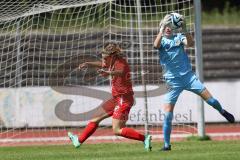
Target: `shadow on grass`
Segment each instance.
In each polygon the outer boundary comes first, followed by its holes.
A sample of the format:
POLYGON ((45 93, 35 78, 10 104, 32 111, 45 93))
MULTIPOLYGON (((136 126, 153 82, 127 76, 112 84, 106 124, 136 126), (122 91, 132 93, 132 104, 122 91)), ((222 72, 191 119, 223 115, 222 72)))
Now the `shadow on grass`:
POLYGON ((202 137, 200 136, 190 136, 185 139, 188 141, 209 141, 212 139, 207 135, 206 135, 202 137))

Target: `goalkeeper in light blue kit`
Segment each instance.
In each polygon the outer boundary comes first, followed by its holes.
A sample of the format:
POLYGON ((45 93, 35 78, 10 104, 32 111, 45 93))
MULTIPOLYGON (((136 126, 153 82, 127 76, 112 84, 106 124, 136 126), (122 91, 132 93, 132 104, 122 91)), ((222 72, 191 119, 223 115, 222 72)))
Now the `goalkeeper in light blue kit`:
POLYGON ((164 108, 165 116, 163 124, 164 144, 162 151, 167 151, 171 150, 170 140, 171 128, 173 116, 173 112, 175 104, 179 96, 183 90, 187 90, 192 92, 202 97, 208 104, 214 108, 231 123, 235 122, 234 116, 225 110, 223 108, 217 99, 215 99, 202 83, 198 79, 192 69, 187 53, 185 53, 184 48, 186 46, 191 48, 194 44, 193 39, 190 33, 187 32, 186 28, 186 24, 182 15, 180 15, 183 20, 181 27, 182 33, 173 34, 171 26, 171 15, 167 14, 164 18, 160 23, 160 30, 154 42, 154 48, 158 49, 159 53, 160 63, 163 69, 163 73, 164 79, 169 88, 164 98, 164 108))

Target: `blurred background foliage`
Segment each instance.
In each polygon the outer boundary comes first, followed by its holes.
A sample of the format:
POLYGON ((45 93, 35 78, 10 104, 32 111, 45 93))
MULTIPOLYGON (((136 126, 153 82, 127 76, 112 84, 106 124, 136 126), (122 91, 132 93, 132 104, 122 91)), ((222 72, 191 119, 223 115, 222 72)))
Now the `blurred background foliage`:
MULTIPOLYGON (((136 8, 130 7, 119 7, 123 5, 127 6, 136 5, 134 1, 121 0, 117 0, 115 4, 111 6, 113 10, 117 10, 120 12, 106 12, 110 9, 110 5, 99 5, 85 6, 72 8, 68 8, 47 12, 21 19, 16 19, 12 21, 4 22, 0 22, 0 27, 4 30, 10 30, 16 28, 16 21, 20 21, 20 26, 21 24, 23 30, 31 26, 32 29, 52 30, 56 32, 62 32, 62 30, 69 31, 74 31, 81 26, 82 30, 95 27, 99 29, 105 26, 108 21, 109 20, 105 18, 110 16, 108 14, 115 17, 111 21, 112 24, 119 25, 123 27, 133 25, 135 28, 138 23, 128 24, 137 19, 137 14, 124 14, 127 13, 136 13, 136 8)), ((202 4, 202 26, 217 26, 236 27, 240 27, 240 0, 201 0, 202 4)), ((160 20, 167 12, 159 12, 162 10, 168 11, 175 10, 182 8, 189 7, 184 5, 185 0, 150 0, 146 1, 142 1, 142 13, 154 13, 150 15, 148 14, 143 14, 142 18, 143 20, 143 26, 147 25, 150 26, 157 26, 160 20), (178 5, 174 6, 165 5, 166 3, 170 3, 178 1, 178 5), (152 24, 149 24, 148 18, 152 18, 152 24)), ((24 4, 30 7, 34 3, 28 3, 32 1, 23 0, 19 0, 24 4)), ((189 9, 184 11, 190 11, 189 9)), ((189 13, 184 13, 187 15, 189 13)))
POLYGON ((202 0, 202 22, 203 26, 213 25, 215 26, 219 26, 240 27, 240 1, 238 0, 202 0))

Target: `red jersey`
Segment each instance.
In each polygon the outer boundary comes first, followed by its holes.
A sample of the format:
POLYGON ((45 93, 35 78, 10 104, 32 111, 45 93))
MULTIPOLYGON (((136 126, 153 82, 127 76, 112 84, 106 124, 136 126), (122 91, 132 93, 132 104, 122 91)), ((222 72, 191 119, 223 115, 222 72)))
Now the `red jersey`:
POLYGON ((106 66, 110 71, 121 70, 123 70, 123 75, 119 76, 112 76, 111 84, 112 88, 112 96, 115 96, 127 94, 133 94, 132 83, 131 81, 130 68, 126 60, 123 58, 119 56, 117 56, 112 65, 111 63, 110 66, 106 66))

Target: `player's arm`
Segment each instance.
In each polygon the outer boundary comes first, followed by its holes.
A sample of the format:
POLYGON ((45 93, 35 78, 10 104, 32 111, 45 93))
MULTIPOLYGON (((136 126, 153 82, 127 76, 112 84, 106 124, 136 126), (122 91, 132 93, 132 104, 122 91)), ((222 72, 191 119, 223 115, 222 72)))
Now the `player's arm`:
POLYGON ((98 71, 101 75, 106 76, 110 76, 108 75, 113 76, 123 76, 125 74, 125 70, 126 64, 122 63, 115 63, 114 70, 107 70, 101 69, 98 71))
POLYGON ((91 62, 85 62, 79 65, 79 69, 85 68, 88 67, 101 67, 102 66, 102 62, 100 61, 95 61, 91 62))
POLYGON ((154 48, 158 49, 159 47, 160 49, 161 43, 161 42, 163 34, 162 32, 159 32, 154 42, 154 48))
POLYGON ((97 73, 99 73, 104 76, 110 76, 108 75, 113 76, 121 76, 125 73, 124 72, 123 70, 118 70, 110 71, 102 69, 101 69, 97 71, 99 72, 97 73))
POLYGON ((188 47, 193 47, 194 46, 194 42, 193 37, 190 32, 187 31, 186 23, 184 19, 182 25, 182 31, 184 35, 185 33, 186 38, 183 39, 183 44, 188 47))
POLYGON ((194 45, 194 41, 192 35, 189 33, 185 33, 186 38, 183 39, 183 44, 188 47, 193 47, 194 45))
POLYGON ((158 49, 158 47, 159 49, 161 45, 161 41, 164 34, 164 31, 166 27, 170 22, 171 24, 171 16, 169 15, 167 15, 163 18, 165 19, 162 19, 159 26, 160 28, 159 32, 154 42, 154 48, 158 49))

